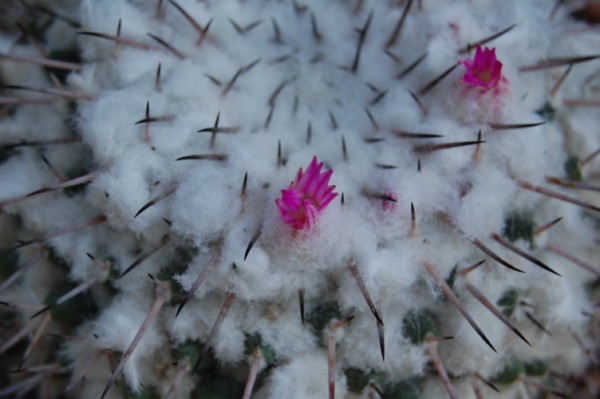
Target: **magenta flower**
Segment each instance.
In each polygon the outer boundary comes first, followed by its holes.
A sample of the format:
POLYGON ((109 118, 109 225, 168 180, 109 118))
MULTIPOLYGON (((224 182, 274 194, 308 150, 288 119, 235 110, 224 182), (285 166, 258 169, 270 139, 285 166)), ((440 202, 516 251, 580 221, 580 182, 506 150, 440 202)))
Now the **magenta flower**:
POLYGON ((324 163, 318 163, 318 159, 315 155, 305 173, 301 167, 297 173, 295 180, 291 182, 289 188, 285 190, 281 190, 282 194, 281 198, 275 200, 282 218, 284 222, 296 229, 301 229, 310 228, 314 223, 319 215, 338 194, 333 192, 335 185, 328 186, 329 181, 333 172, 332 168, 321 174, 321 169, 324 163))
POLYGON ((495 53, 495 49, 483 48, 483 49, 477 44, 474 60, 466 59, 459 62, 467 68, 467 70, 461 81, 464 83, 475 86, 479 86, 485 89, 490 89, 496 87, 502 78, 501 72, 502 68, 502 63, 497 60, 495 53))

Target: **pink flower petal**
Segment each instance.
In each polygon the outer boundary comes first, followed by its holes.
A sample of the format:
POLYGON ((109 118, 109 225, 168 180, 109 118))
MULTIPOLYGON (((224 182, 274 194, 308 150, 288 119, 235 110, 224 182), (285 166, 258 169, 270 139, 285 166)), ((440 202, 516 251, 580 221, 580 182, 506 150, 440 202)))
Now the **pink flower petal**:
POLYGON ((309 229, 316 221, 319 215, 338 194, 334 192, 335 185, 328 185, 333 172, 331 169, 321 173, 323 162, 319 163, 317 157, 314 156, 305 173, 301 167, 297 172, 295 180, 291 182, 288 190, 281 190, 282 195, 280 199, 276 199, 275 201, 283 221, 289 225, 296 229, 309 229))
POLYGON ((466 69, 465 74, 461 80, 462 82, 470 85, 477 86, 487 89, 495 88, 501 80, 502 63, 497 60, 495 53, 495 49, 481 48, 478 44, 473 60, 467 59, 461 60, 460 62, 466 69))

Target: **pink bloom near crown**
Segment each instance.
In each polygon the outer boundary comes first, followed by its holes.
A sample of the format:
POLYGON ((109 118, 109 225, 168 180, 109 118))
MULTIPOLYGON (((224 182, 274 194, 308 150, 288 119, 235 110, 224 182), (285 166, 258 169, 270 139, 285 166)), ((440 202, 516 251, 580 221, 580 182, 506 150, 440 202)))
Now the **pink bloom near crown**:
POLYGON ((495 49, 483 48, 483 49, 477 44, 475 55, 473 60, 467 59, 460 61, 460 64, 464 65, 467 70, 461 81, 464 83, 475 86, 479 86, 485 89, 490 89, 496 87, 502 78, 501 72, 502 68, 502 63, 497 60, 495 53, 495 49))
POLYGON ((334 170, 331 169, 321 174, 323 163, 318 163, 318 159, 315 155, 305 173, 301 167, 297 173, 295 180, 292 181, 288 189, 282 190, 282 197, 275 200, 282 218, 284 222, 296 229, 301 229, 310 228, 314 223, 319 215, 338 194, 333 192, 335 185, 328 186, 329 180, 334 170))

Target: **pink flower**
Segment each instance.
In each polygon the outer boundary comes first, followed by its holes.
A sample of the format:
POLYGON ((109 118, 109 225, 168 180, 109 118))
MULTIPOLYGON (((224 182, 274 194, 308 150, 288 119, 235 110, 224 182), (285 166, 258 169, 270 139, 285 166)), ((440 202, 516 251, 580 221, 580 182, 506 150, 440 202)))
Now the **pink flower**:
POLYGON ((382 202, 382 207, 385 212, 391 211, 395 209, 397 203, 398 197, 393 191, 388 191, 387 193, 387 197, 393 200, 384 199, 382 202))
POLYGON ((282 218, 284 222, 296 229, 301 229, 310 228, 314 223, 319 215, 338 194, 333 192, 335 185, 328 186, 329 181, 333 172, 332 168, 321 174, 321 169, 324 163, 318 163, 318 159, 315 155, 304 174, 302 167, 298 171, 295 180, 291 182, 289 188, 285 190, 281 190, 282 194, 281 198, 275 200, 282 218))
POLYGON ((502 78, 501 72, 502 68, 502 63, 497 60, 495 53, 495 49, 483 48, 483 49, 477 44, 474 60, 466 59, 459 62, 467 68, 467 70, 461 81, 464 83, 475 86, 479 86, 485 89, 490 89, 496 87, 502 78))

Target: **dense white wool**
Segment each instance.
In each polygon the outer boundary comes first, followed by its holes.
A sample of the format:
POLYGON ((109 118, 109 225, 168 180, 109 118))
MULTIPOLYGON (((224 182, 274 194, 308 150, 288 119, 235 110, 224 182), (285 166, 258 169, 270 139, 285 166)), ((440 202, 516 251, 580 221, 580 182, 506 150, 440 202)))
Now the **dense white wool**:
POLYGON ((492 231, 500 234, 507 214, 515 209, 510 201, 518 189, 511 178, 503 171, 487 165, 481 165, 480 170, 469 181, 465 182, 467 192, 461 200, 461 206, 454 218, 457 225, 474 237, 486 238, 492 231), (490 195, 493 190, 494 194, 490 195))
MULTIPOLYGON (((135 294, 128 298, 124 297, 112 303, 110 307, 104 310, 95 323, 93 332, 98 338, 90 339, 90 345, 99 350, 105 349, 125 352, 133 340, 144 320, 150 308, 136 301, 135 294)), ((163 338, 161 334, 161 328, 157 324, 156 318, 146 331, 135 350, 123 368, 124 373, 130 386, 137 391, 141 383, 151 383, 150 374, 142 372, 142 365, 149 360, 155 351, 161 346, 163 338)))
POLYGON ((132 97, 131 93, 115 90, 117 91, 105 92, 95 101, 95 107, 84 107, 80 116, 80 125, 81 133, 94 149, 94 155, 101 166, 109 165, 114 159, 125 158, 123 154, 129 153, 136 145, 144 140, 144 133, 142 128, 133 124, 137 121, 144 118, 144 110, 147 99, 141 93, 132 97), (133 110, 134 105, 138 105, 133 110))
MULTIPOLYGON (((355 317, 337 333, 336 398, 349 397, 344 369, 376 370, 390 383, 423 376, 425 397, 447 397, 444 388, 429 370, 426 346, 413 344, 403 333, 404 319, 410 311, 427 309, 439 320, 439 334, 456 338, 439 343, 439 353, 461 398, 473 397, 473 372, 492 379, 511 357, 545 360, 557 373, 581 373, 588 360, 573 336, 575 332, 589 348, 595 344, 585 333, 590 305, 582 286, 594 275, 546 249, 549 243, 598 267, 598 222, 575 206, 518 188, 518 179, 599 204, 595 193, 578 193, 546 184, 546 176, 564 177, 564 163, 570 155, 584 158, 600 146, 598 113, 563 106, 564 98, 598 98, 598 62, 576 64, 555 98, 548 94, 566 67, 526 73, 518 69, 549 58, 587 55, 600 44, 598 34, 565 32, 582 26, 569 22, 563 9, 549 22, 550 5, 542 2, 475 0, 414 2, 396 45, 383 49, 404 9, 393 2, 365 1, 362 11, 352 13, 353 1, 305 1, 309 8, 298 12, 291 1, 176 1, 204 27, 212 20, 209 33, 197 47, 198 33, 171 2, 164 2, 157 17, 154 0, 67 0, 62 8, 78 3, 82 30, 113 35, 121 20, 121 36, 152 47, 140 49, 89 36, 74 37, 65 23, 51 25, 49 48, 58 49, 77 40, 82 50, 83 69, 69 76, 68 88, 95 96, 93 100, 79 101, 75 118, 63 101, 48 107, 19 107, 0 122, 4 142, 72 137, 73 118, 84 145, 27 149, 0 163, 1 202, 59 182, 40 157, 43 153, 62 174, 74 165, 100 173, 81 195, 48 194, 3 207, 1 236, 5 247, 104 215, 106 223, 46 241, 71 267, 68 277, 79 283, 97 275, 116 293, 110 300, 95 292, 107 306, 87 329, 96 335, 68 348, 77 368, 97 350, 124 351, 129 346, 156 296, 146 273, 171 280, 173 292, 189 291, 207 266, 211 271, 176 319, 175 307, 167 302, 124 368, 128 387, 156 386, 164 394, 173 378, 172 347, 187 342, 206 343, 228 294, 235 294, 230 310, 209 344, 221 367, 246 365, 245 338, 256 333, 275 351, 276 363, 256 397, 269 398, 321 398, 327 395, 327 355, 322 343, 323 331, 312 331, 320 304, 336 302, 342 315, 355 317), (283 222, 274 201, 315 155, 333 172, 330 182, 338 194, 310 230, 295 230, 283 222), (425 94, 424 87, 445 70, 474 54, 458 54, 461 47, 515 24, 515 29, 489 43, 504 66, 500 93, 470 89, 460 81, 467 69, 461 64, 425 94), (522 239, 513 244, 562 273, 562 278, 547 272, 491 239, 491 233, 503 234, 507 216, 515 211, 540 226, 560 216, 562 221, 530 244, 522 239), (500 354, 494 353, 445 297, 423 266, 429 263, 444 280, 485 258, 483 266, 465 276, 456 274, 452 289, 500 354), (512 288, 519 296, 511 319, 532 344, 530 348, 467 291, 466 284, 473 283, 494 305, 512 288), (495 130, 489 124, 540 123, 538 111, 546 101, 558 108, 555 120, 532 128, 495 130), (362 283, 384 321, 386 360, 381 359, 376 321, 360 288, 362 283), (480 130, 484 144, 429 152, 427 145, 476 140, 480 130), (373 16, 356 72, 351 70, 360 29, 373 16), (473 244, 479 242, 526 274, 508 270, 473 244), (107 275, 121 272, 147 254, 147 258, 128 275, 116 281, 107 275), (442 135, 434 139, 400 138, 396 131, 442 135), (146 35, 150 32, 174 46, 176 55, 146 35), (526 314, 534 315, 553 335, 541 333, 526 314), (298 297, 304 292, 306 322, 302 326, 298 297), (425 58, 412 72, 397 76, 425 53, 425 58), (217 155, 216 159, 175 160, 195 155, 217 155), (256 21, 260 24, 243 34, 235 30, 256 21), (157 203, 135 217, 145 204, 158 199, 157 203), (161 69, 160 87, 154 87, 158 65, 161 69), (149 117, 163 120, 143 124, 148 106, 149 117), (216 126, 226 132, 198 132, 216 126), (153 368, 156 358, 168 371, 153 368), (153 253, 166 235, 170 241, 153 253), (275 23, 282 37, 276 44, 275 23), (411 203, 415 210, 415 226, 411 220, 411 203)), ((57 281, 47 261, 41 261, 1 299, 40 304, 57 281)), ((5 83, 50 87, 44 69, 21 63, 1 62, 0 73, 5 83)), ((104 359, 81 389, 81 397, 98 397, 111 373, 104 359)), ((0 52, 38 56, 30 46, 15 45, 17 38, 0 36, 0 52)), ((587 181, 599 167, 597 159, 582 170, 587 181)), ((178 394, 191 392, 195 382, 188 376, 178 394)), ((502 397, 515 396, 514 387, 504 387, 502 397)), ((25 261, 37 247, 19 252, 25 261)), ((108 397, 120 396, 114 386, 108 397)))
MULTIPOLYGON (((30 107, 16 108, 14 117, 0 120, 0 127, 2 128, 3 138, 12 142, 17 142, 25 140, 35 140, 44 137, 45 139, 62 138, 65 136, 64 125, 66 118, 64 114, 67 110, 65 104, 57 103, 48 106, 41 112, 30 107)), ((38 82, 35 77, 31 80, 26 80, 25 76, 20 79, 19 74, 23 71, 13 72, 10 68, 6 68, 0 73, 10 75, 17 74, 14 84, 35 87, 43 87, 48 83, 42 79, 38 82)), ((15 96, 19 96, 19 91, 15 90, 12 94, 15 96)), ((25 66, 24 70, 29 69, 25 66)))
MULTIPOLYGON (((34 262, 33 266, 24 273, 24 284, 20 285, 13 284, 3 295, 3 300, 9 303, 21 304, 30 303, 35 304, 43 302, 49 293, 49 283, 60 283, 61 277, 52 271, 50 262, 40 258, 40 251, 30 250, 20 254, 25 262, 34 262)), ((41 316, 37 322, 38 324, 41 320, 41 316)))
POLYGON ((298 316, 297 297, 295 296, 289 300, 284 302, 268 302, 262 306, 251 303, 244 305, 240 304, 243 322, 247 329, 247 334, 251 334, 258 333, 274 352, 278 361, 288 360, 296 358, 303 355, 307 352, 307 348, 316 348, 319 340, 309 329, 302 328, 301 322, 298 316), (286 334, 281 334, 281 331, 286 331, 286 334), (290 328, 290 326, 295 326, 298 328, 290 328), (289 344, 294 341, 294 345, 289 344))
MULTIPOLYGON (((453 374, 460 376, 467 375, 474 370, 484 370, 489 367, 489 363, 498 363, 496 353, 482 340, 471 326, 464 322, 464 319, 452 305, 448 304, 447 313, 442 322, 449 323, 441 328, 445 330, 453 331, 453 339, 439 344, 438 349, 444 363, 453 374)), ((504 342, 504 337, 506 333, 506 326, 499 321, 495 316, 488 311, 476 300, 466 293, 460 298, 462 304, 497 351, 503 353, 505 349, 504 342)), ((515 347, 526 343, 515 343, 515 347)))
POLYGON ((177 230, 186 237, 204 237, 196 242, 199 244, 204 241, 212 241, 221 237, 237 214, 240 205, 238 197, 218 195, 225 191, 233 190, 234 183, 237 183, 227 170, 216 170, 212 171, 206 170, 204 174, 191 177, 189 181, 183 181, 173 197, 174 206, 171 216, 177 230), (184 208, 179 205, 184 203, 188 205, 184 208))
POLYGON ((380 349, 372 343, 378 342, 378 335, 375 318, 369 313, 362 313, 357 317, 345 328, 344 337, 339 344, 338 357, 341 361, 350 364, 361 364, 360 368, 365 370, 372 369, 382 373, 392 381, 398 381, 421 374, 424 367, 429 360, 422 346, 410 344, 405 338, 394 332, 402 330, 402 317, 407 309, 382 309, 382 315, 385 325, 384 329, 386 338, 385 344, 386 348, 386 360, 382 360, 380 349))
MULTIPOLYGON (((37 86, 42 87, 47 82, 47 78, 41 69, 34 64, 12 63, 2 63, 0 70, 4 76, 11 76, 12 84, 37 86)), ((0 42, 0 48, 3 53, 10 53, 16 56, 36 56, 37 54, 35 50, 29 47, 18 45, 16 37, 9 37, 3 36, 0 42)), ((22 112, 36 112, 30 109, 29 111, 19 110, 22 112)), ((62 115, 58 114, 56 116, 60 117, 62 115)))
MULTIPOLYGON (((2 200, 7 200, 29 194, 39 188, 47 185, 52 179, 50 171, 44 167, 43 162, 36 162, 39 158, 34 154, 29 153, 7 160, 5 165, 8 167, 0 169, 0 176, 3 180, 2 200), (30 163, 33 165, 29 168, 19 168, 24 163, 30 163)), ((12 207, 16 210, 18 206, 12 207)))
MULTIPOLYGON (((326 397, 328 393, 327 374, 327 363, 325 351, 315 351, 296 358, 292 361, 285 365, 276 369, 269 379, 265 388, 257 393, 257 397, 264 398, 282 398, 299 399, 304 398, 309 399, 326 397)), ((339 373, 336 373, 335 383, 336 387, 335 398, 344 398, 346 393, 345 384, 345 377, 339 373)))

